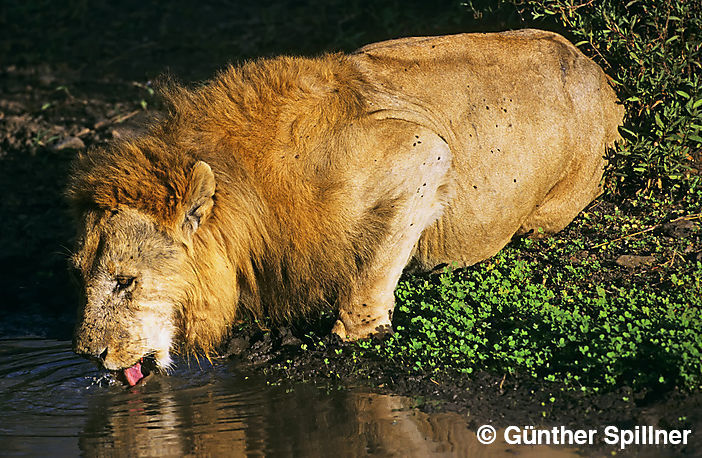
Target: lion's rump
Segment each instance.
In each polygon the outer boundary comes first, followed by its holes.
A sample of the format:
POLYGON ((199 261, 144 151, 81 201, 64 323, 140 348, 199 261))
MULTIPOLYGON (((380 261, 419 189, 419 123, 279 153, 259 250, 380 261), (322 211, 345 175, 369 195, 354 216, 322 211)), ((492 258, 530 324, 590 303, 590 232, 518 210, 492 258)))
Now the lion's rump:
POLYGON ((557 232, 599 193, 605 150, 619 138, 617 127, 622 123, 623 110, 602 69, 559 35, 539 30, 523 30, 496 34, 468 34, 440 37, 399 39, 365 46, 352 56, 353 62, 374 85, 373 107, 385 116, 403 118, 431 128, 445 139, 454 154, 455 196, 441 220, 425 232, 419 244, 415 261, 426 269, 440 263, 456 261, 468 265, 491 256, 506 244, 516 231, 523 232, 540 228, 548 232, 557 232), (534 211, 552 201, 540 214, 534 211))

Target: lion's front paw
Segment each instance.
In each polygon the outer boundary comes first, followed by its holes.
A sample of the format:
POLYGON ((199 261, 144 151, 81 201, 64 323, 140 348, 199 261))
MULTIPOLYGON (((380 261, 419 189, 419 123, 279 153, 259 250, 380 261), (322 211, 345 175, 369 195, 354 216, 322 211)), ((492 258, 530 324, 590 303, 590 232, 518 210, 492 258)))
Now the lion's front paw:
POLYGON ((382 340, 394 333, 390 321, 382 322, 379 320, 373 320, 369 322, 364 321, 360 323, 345 323, 339 318, 332 329, 332 333, 336 334, 342 341, 353 341, 373 337, 382 340))

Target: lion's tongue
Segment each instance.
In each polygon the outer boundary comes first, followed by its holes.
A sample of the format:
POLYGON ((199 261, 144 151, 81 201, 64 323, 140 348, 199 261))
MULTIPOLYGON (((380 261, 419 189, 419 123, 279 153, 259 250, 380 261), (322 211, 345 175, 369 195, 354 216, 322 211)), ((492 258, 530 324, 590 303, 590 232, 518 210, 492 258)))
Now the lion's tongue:
POLYGON ((144 376, 141 370, 141 364, 142 363, 138 362, 131 367, 124 370, 124 375, 126 379, 130 386, 136 385, 144 376))

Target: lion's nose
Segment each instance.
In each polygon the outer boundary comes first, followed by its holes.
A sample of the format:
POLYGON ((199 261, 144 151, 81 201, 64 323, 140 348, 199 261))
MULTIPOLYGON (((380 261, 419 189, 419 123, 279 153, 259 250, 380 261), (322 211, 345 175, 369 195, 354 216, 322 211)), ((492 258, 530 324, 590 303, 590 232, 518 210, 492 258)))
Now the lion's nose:
POLYGON ((104 347, 100 348, 99 348, 91 350, 87 352, 83 353, 83 355, 96 360, 101 363, 105 363, 104 362, 107 357, 108 352, 108 348, 104 347))
POLYGON ((108 352, 107 346, 101 345, 97 342, 94 342, 92 338, 85 339, 78 336, 75 336, 73 344, 73 349, 77 354, 104 362, 107 356, 108 352))
POLYGON ((80 348, 76 349, 76 353, 95 361, 100 364, 104 365, 108 354, 108 347, 98 347, 96 348, 80 348))

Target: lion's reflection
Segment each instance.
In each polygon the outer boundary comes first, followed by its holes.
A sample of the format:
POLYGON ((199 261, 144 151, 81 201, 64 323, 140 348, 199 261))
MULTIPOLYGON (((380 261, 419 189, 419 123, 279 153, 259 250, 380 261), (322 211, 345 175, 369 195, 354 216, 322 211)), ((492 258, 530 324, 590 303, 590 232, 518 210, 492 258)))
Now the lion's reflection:
POLYGON ((345 390, 327 392, 311 385, 298 385, 294 389, 277 387, 262 390, 251 381, 230 382, 220 381, 200 387, 182 389, 177 387, 177 377, 162 377, 139 390, 101 396, 90 406, 88 419, 80 440, 81 451, 87 455, 170 456, 225 456, 268 455, 337 457, 354 456, 494 456, 506 453, 510 456, 568 456, 573 450, 522 447, 508 452, 503 443, 486 446, 479 443, 474 432, 468 429, 466 419, 458 414, 446 413, 429 415, 411 408, 411 399, 345 390))

